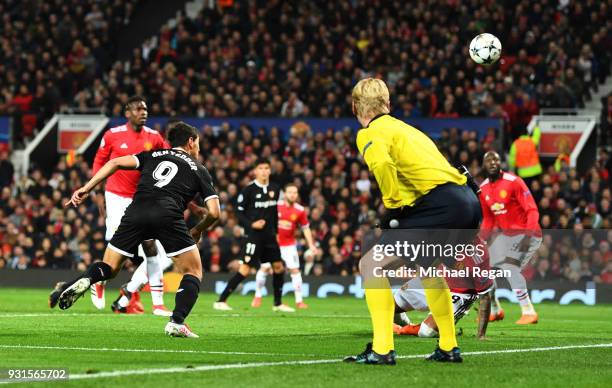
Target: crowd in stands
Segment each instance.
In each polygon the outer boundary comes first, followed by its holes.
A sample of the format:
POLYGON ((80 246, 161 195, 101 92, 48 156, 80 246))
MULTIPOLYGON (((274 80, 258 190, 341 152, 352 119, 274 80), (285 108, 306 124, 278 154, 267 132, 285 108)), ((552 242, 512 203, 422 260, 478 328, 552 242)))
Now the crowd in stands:
POLYGON ((93 85, 99 84, 107 75, 116 58, 117 42, 121 34, 132 19, 136 6, 141 0, 116 1, 78 0, 53 0, 39 1, 5 0, 0 3, 0 13, 3 19, 0 28, 0 115, 13 115, 13 142, 18 145, 24 137, 31 136, 34 129, 39 127, 62 107, 72 106, 89 107, 103 106, 106 102, 101 96, 92 96, 86 106, 81 103, 78 92, 93 85))
POLYGON ((0 5, 3 17, 0 71, 3 87, 0 112, 18 112, 45 118, 61 105, 103 108, 108 115, 119 116, 127 95, 140 94, 149 97, 151 115, 189 115, 203 117, 248 116, 286 116, 343 117, 351 115, 350 90, 355 81, 368 75, 380 75, 389 82, 395 116, 422 117, 492 116, 506 119, 508 132, 524 126, 539 108, 581 107, 610 73, 612 46, 612 1, 495 1, 419 0, 408 5, 400 0, 323 1, 235 0, 232 7, 204 8, 196 18, 179 17, 174 27, 164 26, 157 36, 134 50, 129 62, 116 62, 113 45, 122 26, 131 19, 137 1, 42 1, 40 7, 28 7, 27 2, 13 0, 0 5), (467 55, 468 42, 483 30, 497 35, 503 43, 503 60, 490 67, 476 66, 467 55))
MULTIPOLYGON (((250 174, 254 160, 260 156, 270 159, 273 173, 271 180, 280 185, 297 183, 302 203, 308 207, 311 228, 322 252, 320 256, 303 258, 303 272, 310 275, 350 275, 356 272, 356 264, 359 259, 363 233, 376 224, 383 210, 377 185, 356 153, 354 134, 350 130, 324 133, 294 132, 285 142, 276 128, 234 128, 225 125, 215 128, 206 126, 202 129, 201 146, 204 162, 213 175, 222 203, 221 223, 199 243, 206 271, 223 272, 236 270, 241 253, 243 235, 234 210, 238 192, 253 178, 250 174)), ((71 167, 62 159, 48 177, 39 168, 2 188, 0 199, 0 266, 16 269, 35 268, 83 268, 93 260, 101 259, 105 246, 104 222, 93 200, 77 209, 62 207, 74 189, 82 185, 91 174, 90 166, 79 157, 71 167)), ((575 169, 564 166, 558 171, 551 167, 531 183, 531 190, 540 210, 540 222, 543 229, 549 229, 536 259, 524 270, 529 279, 577 281, 589 279, 608 283, 612 282, 612 229, 610 175, 611 162, 607 153, 601 149, 599 158, 593 167, 580 176, 575 169)), ((474 131, 446 130, 437 144, 453 164, 464 163, 477 175, 480 170, 483 153, 490 149, 492 143, 486 139, 477 139, 474 131)), ((194 224, 194 216, 186 212, 188 222, 194 224)), ((305 241, 300 239, 300 252, 305 241)))

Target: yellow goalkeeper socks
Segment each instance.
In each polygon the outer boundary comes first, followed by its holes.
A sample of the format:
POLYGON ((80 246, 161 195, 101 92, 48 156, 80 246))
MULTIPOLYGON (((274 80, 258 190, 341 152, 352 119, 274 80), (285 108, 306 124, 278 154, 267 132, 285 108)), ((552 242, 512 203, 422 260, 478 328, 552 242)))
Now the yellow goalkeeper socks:
POLYGON ((442 278, 423 278, 422 281, 424 288, 426 298, 429 308, 438 328, 439 336, 439 348, 445 351, 449 351, 457 346, 453 309, 450 290, 449 290, 445 280, 442 278))
POLYGON ((395 305, 393 295, 388 280, 380 278, 378 279, 373 279, 366 284, 365 289, 365 296, 369 311, 371 316, 373 329, 373 349, 376 353, 384 355, 394 349, 393 334, 393 320, 395 305))

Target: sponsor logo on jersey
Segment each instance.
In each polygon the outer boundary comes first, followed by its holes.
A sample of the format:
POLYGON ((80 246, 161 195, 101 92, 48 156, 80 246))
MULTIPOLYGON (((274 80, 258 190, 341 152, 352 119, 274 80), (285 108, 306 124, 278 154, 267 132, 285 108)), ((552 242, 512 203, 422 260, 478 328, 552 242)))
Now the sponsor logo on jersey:
POLYGON ((256 195, 256 198, 261 198, 261 194, 260 193, 256 195))
POLYGON ((293 225, 290 221, 284 220, 279 220, 278 226, 280 229, 291 230, 293 225))
POLYGON ((491 211, 496 215, 499 215, 507 213, 507 209, 505 209, 505 205, 502 203, 498 203, 496 202, 490 206, 491 211))
POLYGON ((267 201, 256 201, 254 207, 257 208, 266 208, 277 205, 277 201, 275 200, 271 200, 267 201))

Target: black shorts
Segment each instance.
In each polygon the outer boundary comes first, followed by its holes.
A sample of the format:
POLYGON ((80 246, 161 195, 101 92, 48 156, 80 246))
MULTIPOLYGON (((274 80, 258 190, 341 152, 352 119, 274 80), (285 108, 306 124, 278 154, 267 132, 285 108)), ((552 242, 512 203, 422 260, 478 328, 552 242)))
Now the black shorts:
POLYGON ((259 267, 263 263, 271 263, 279 261, 282 261, 280 250, 278 243, 275 236, 248 236, 244 244, 244 256, 243 263, 255 268, 259 267))
POLYGON ((133 258, 139 244, 143 241, 153 239, 159 240, 166 251, 168 257, 173 257, 197 247, 189 232, 183 217, 183 212, 174 206, 169 206, 164 202, 152 200, 134 200, 127 208, 119 226, 109 243, 109 248, 128 257, 133 258))
MULTIPOLYGON (((368 242, 366 246, 377 244, 392 245, 399 241, 407 241, 415 243, 439 244, 443 246, 447 244, 464 244, 471 243, 477 235, 482 216, 480 203, 475 193, 466 185, 460 185, 449 183, 437 187, 417 201, 414 206, 390 211, 382 225, 384 230, 381 236, 368 242), (391 222, 395 222, 395 228, 390 227, 391 222)), ((411 264, 418 264, 425 267, 437 265, 439 257, 433 255, 429 257, 422 254, 419 260, 411 264)), ((444 264, 453 265, 454 261, 443 261, 444 264)), ((398 266, 407 262, 398 262, 398 266)))
POLYGON ((391 218, 396 218, 399 224, 398 229, 478 229, 480 223, 482 219, 482 214, 479 200, 475 193, 466 185, 460 185, 449 183, 437 187, 421 198, 411 207, 406 207, 398 211, 397 216, 391 218))

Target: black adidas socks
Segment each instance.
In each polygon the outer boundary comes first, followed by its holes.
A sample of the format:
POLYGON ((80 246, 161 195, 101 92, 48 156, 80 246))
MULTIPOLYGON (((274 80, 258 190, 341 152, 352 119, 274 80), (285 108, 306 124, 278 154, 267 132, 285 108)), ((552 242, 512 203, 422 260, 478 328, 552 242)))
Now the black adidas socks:
POLYGON ((182 279, 175 297, 175 307, 171 319, 173 323, 182 324, 191 311, 197 300, 200 290, 201 281, 196 277, 187 273, 182 279))

